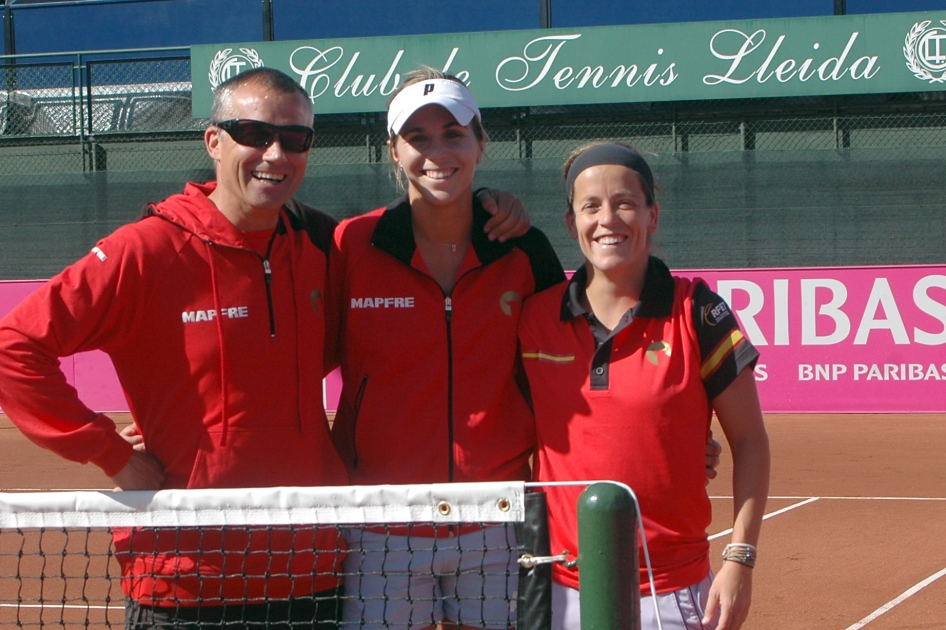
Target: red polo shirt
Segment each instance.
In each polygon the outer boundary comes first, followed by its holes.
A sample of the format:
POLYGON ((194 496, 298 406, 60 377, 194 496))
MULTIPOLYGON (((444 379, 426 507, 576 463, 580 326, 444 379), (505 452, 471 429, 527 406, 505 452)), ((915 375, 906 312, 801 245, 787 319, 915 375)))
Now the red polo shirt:
MULTIPOLYGON (((658 593, 670 592, 700 582, 710 571, 706 530, 711 520, 711 507, 705 488, 704 451, 711 420, 712 399, 727 388, 742 370, 755 364, 759 353, 742 334, 727 304, 701 281, 674 278, 661 260, 651 257, 640 302, 626 313, 614 331, 608 331, 579 304, 587 282, 584 267, 570 280, 531 297, 525 304, 519 330, 522 356, 532 393, 538 438, 535 478, 539 481, 560 481, 610 479, 628 484, 639 498, 658 593)), ((548 488, 552 551, 578 553, 576 503, 582 487, 548 488)), ((555 563, 553 575, 558 582, 577 589, 580 572, 555 563)), ((643 595, 651 594, 641 551, 641 583, 643 595)))

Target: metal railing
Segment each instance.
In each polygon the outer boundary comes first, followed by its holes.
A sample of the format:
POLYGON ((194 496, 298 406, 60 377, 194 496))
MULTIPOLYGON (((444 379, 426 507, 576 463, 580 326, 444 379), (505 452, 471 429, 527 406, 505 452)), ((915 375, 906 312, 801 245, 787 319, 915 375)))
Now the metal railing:
MULTIPOLYGON (((189 48, 157 48, 0 56, 0 172, 11 174, 154 170, 184 170, 209 166, 200 139, 207 120, 192 119, 189 48)), ((655 154, 875 148, 906 150, 917 146, 946 146, 946 92, 910 94, 758 99, 669 103, 624 103, 588 106, 507 108, 484 111, 484 122, 492 137, 487 151, 494 160, 562 157, 586 141, 605 138, 623 140, 655 154)), ((387 155, 383 113, 316 116, 317 140, 309 161, 318 164, 385 163, 387 155)))
POLYGON ((189 48, 154 48, 129 51, 98 51, 0 56, 0 154, 17 155, 20 166, 12 172, 35 172, 37 166, 30 156, 48 157, 58 152, 70 157, 81 156, 81 161, 64 168, 65 172, 94 172, 106 169, 105 153, 102 142, 118 141, 130 134, 138 144, 145 141, 194 140, 203 126, 203 121, 194 121, 191 116, 189 48))

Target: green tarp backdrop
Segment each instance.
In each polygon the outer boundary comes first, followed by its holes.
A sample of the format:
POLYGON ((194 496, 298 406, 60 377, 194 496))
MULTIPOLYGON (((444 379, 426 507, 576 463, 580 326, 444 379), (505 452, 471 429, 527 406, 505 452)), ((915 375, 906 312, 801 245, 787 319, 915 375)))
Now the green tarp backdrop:
POLYGON ((279 68, 298 78, 315 101, 317 136, 299 198, 341 219, 387 203, 397 194, 387 164, 383 112, 387 98, 406 72, 423 62, 467 78, 482 107, 491 139, 476 184, 508 189, 521 197, 569 269, 579 265, 580 254, 564 228, 561 165, 568 152, 594 139, 621 139, 648 153, 663 192, 658 248, 673 268, 942 264, 946 259, 946 10, 939 12, 461 34, 320 41, 239 43, 192 47, 189 69, 194 81, 190 95, 186 54, 176 61, 101 61, 90 75, 97 84, 73 91, 68 66, 57 89, 24 87, 53 85, 42 65, 18 61, 0 108, 0 279, 47 278, 89 251, 97 239, 136 218, 142 205, 181 190, 185 181, 214 176, 198 130, 209 111, 212 85, 257 64, 279 68), (75 129, 76 94, 95 115, 82 132, 75 129), (30 124, 17 134, 11 120, 30 124))

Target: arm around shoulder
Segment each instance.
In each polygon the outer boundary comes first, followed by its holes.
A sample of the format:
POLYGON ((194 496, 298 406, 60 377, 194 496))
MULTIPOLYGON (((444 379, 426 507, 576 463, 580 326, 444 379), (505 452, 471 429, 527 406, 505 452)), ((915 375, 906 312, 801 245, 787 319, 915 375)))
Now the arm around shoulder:
POLYGON ((514 240, 515 245, 527 254, 535 281, 535 293, 540 292, 565 280, 566 278, 563 268, 547 236, 537 228, 533 227, 523 236, 514 240))

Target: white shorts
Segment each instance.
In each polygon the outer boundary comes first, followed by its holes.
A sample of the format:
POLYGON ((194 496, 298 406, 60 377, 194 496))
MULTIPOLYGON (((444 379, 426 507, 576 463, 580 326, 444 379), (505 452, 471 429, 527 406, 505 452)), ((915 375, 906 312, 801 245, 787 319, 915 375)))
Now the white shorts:
MULTIPOLYGON (((663 630, 714 630, 716 624, 704 625, 701 622, 713 577, 711 574, 701 582, 684 589, 656 596, 663 630)), ((580 630, 580 607, 578 590, 553 582, 552 589, 552 630, 580 630)), ((641 597, 641 630, 658 630, 653 596, 641 597)))
POLYGON ((515 626, 518 571, 515 535, 511 527, 490 526, 454 537, 430 538, 417 536, 409 537, 351 529, 345 535, 349 549, 343 561, 345 588, 342 609, 343 627, 379 628, 396 627, 422 628, 444 622, 488 628, 505 628, 515 626))

